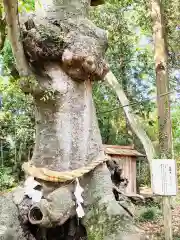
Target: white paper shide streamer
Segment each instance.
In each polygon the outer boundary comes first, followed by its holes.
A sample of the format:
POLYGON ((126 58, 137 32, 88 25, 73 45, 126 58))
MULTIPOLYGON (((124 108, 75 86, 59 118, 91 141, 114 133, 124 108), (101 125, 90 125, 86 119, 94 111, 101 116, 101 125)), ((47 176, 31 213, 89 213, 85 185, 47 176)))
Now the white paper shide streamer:
POLYGON ((31 176, 27 178, 24 184, 25 190, 25 195, 26 195, 33 200, 31 201, 34 202, 40 202, 40 201, 42 197, 42 191, 40 191, 33 188, 36 188, 37 186, 41 186, 41 184, 33 179, 35 178, 31 176))
POLYGON ((81 186, 80 186, 78 178, 76 178, 76 186, 74 194, 76 199, 77 208, 76 209, 77 215, 80 219, 81 218, 85 215, 84 210, 81 204, 84 202, 83 197, 82 199, 82 194, 84 190, 81 186))

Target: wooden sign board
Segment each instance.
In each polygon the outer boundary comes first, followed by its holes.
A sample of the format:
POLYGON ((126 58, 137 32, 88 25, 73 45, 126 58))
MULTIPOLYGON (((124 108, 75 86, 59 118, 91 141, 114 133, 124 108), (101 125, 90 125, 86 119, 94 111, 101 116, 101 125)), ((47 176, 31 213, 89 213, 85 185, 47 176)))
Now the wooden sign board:
POLYGON ((153 192, 155 195, 168 196, 175 196, 177 193, 177 178, 176 165, 176 161, 171 159, 153 159, 152 164, 152 188, 153 192))

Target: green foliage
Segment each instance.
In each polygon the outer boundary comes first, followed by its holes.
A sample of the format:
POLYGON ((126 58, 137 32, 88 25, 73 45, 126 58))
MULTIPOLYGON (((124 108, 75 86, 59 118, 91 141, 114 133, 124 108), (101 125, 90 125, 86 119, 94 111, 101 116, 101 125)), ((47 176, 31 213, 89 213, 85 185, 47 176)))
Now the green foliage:
POLYGON ((153 93, 154 75, 155 77, 154 71, 152 45, 149 41, 148 36, 139 28, 138 24, 137 9, 134 10, 135 5, 130 1, 126 1, 126 6, 124 1, 108 1, 108 3, 98 8, 91 14, 94 21, 102 28, 108 31, 109 45, 107 53, 107 59, 110 65, 111 70, 112 70, 122 85, 130 101, 133 102, 133 109, 136 111, 134 112, 144 117, 151 112, 153 107, 153 103, 149 101, 149 95, 153 93), (145 44, 143 45, 142 43, 144 38, 145 44))
POLYGON ((3 68, 3 75, 5 75, 10 74, 10 70, 13 68, 15 61, 14 63, 14 59, 12 51, 11 45, 9 41, 9 40, 6 39, 5 42, 4 46, 1 52, 1 54, 3 65, 2 64, 3 68))
POLYGON ((101 132, 103 143, 108 144, 112 144, 127 145, 131 143, 132 141, 130 137, 127 133, 126 126, 126 122, 124 117, 122 108, 119 108, 119 104, 117 99, 113 92, 107 88, 104 83, 100 84, 95 83, 93 91, 94 93, 94 98, 96 106, 97 111, 97 115, 101 132), (112 110, 111 112, 112 106, 117 108, 117 110, 112 112, 112 110))
POLYGON ((179 157, 180 151, 180 104, 178 105, 177 105, 173 108, 172 115, 172 120, 173 130, 174 144, 174 148, 176 155, 176 157, 179 157))
MULTIPOLYGON (((110 0, 104 5, 97 8, 91 12, 91 17, 96 24, 102 28, 108 31, 109 47, 106 56, 112 70, 121 84, 129 99, 135 113, 139 115, 146 123, 147 126, 149 126, 148 122, 153 125, 153 121, 151 119, 151 114, 154 110, 154 103, 149 100, 150 95, 154 93, 154 84, 153 57, 152 46, 149 42, 145 47, 141 45, 142 38, 146 38, 147 34, 140 29, 138 25, 138 19, 137 14, 139 10, 133 1, 114 1, 110 0)), ((99 123, 104 144, 105 143, 124 145, 132 144, 133 139, 126 119, 124 115, 123 108, 120 107, 116 95, 112 92, 102 83, 102 84, 95 85, 94 92, 94 97, 97 110, 99 123)))
POLYGON ((34 113, 32 99, 30 96, 25 96, 21 91, 18 86, 17 81, 11 78, 0 78, 0 94, 2 105, 0 111, 0 164, 1 172, 2 182, 6 187, 9 180, 9 186, 20 178, 22 174, 21 171, 21 166, 23 161, 27 161, 31 150, 34 143, 34 113), (11 176, 13 175, 14 180, 12 180, 12 176, 8 181, 7 176, 11 176), (12 174, 8 174, 10 170, 12 174))
MULTIPOLYGON (((27 11, 27 12, 35 10, 35 0, 19 0, 18 2, 19 8, 19 10, 20 12, 27 11)), ((37 1, 39 0, 36 0, 37 1)))
POLYGON ((149 165, 147 161, 142 159, 143 158, 139 158, 137 161, 137 183, 139 187, 145 186, 149 186, 149 188, 151 183, 150 179, 151 180, 149 168, 149 165))
POLYGON ((1 179, 0 184, 0 188, 1 192, 2 190, 11 188, 15 186, 17 181, 17 179, 15 179, 14 174, 14 173, 11 168, 2 167, 4 168, 0 168, 0 179, 1 179))
POLYGON ((152 221, 159 220, 157 219, 161 216, 161 212, 159 208, 155 207, 145 207, 147 208, 142 208, 140 211, 139 215, 137 219, 140 222, 152 221))
POLYGON ((180 183, 180 104, 176 104, 173 109, 172 114, 172 118, 173 134, 174 146, 174 150, 175 156, 177 163, 177 169, 178 179, 178 183, 180 183))

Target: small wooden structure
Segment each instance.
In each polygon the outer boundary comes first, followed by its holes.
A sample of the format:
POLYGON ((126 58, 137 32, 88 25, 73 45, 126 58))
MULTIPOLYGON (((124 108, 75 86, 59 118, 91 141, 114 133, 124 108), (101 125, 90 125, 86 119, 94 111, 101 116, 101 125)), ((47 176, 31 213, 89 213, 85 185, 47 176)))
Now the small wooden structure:
POLYGON ((123 171, 123 176, 129 180, 129 183, 127 187, 126 188, 125 193, 132 194, 132 193, 135 194, 137 193, 136 188, 136 163, 137 157, 144 157, 144 155, 140 153, 133 148, 133 146, 127 146, 109 145, 104 145, 105 153, 110 156, 112 160, 116 160, 116 162, 118 162, 123 171))

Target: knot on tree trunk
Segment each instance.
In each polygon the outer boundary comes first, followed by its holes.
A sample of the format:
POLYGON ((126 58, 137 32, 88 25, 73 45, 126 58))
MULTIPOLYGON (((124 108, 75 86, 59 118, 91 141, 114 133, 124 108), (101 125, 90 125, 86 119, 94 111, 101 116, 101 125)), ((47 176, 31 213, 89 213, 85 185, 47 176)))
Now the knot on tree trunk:
POLYGON ((108 71, 108 66, 103 57, 107 47, 107 37, 105 31, 97 27, 89 20, 81 17, 74 19, 70 19, 62 21, 58 20, 41 19, 37 17, 30 16, 28 20, 25 20, 22 26, 22 36, 25 53, 28 60, 36 73, 40 71, 43 72, 44 68, 44 64, 51 61, 59 63, 62 68, 69 76, 75 80, 85 80, 89 79, 94 80, 102 80, 108 71))

